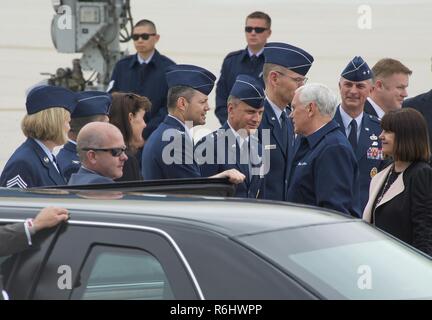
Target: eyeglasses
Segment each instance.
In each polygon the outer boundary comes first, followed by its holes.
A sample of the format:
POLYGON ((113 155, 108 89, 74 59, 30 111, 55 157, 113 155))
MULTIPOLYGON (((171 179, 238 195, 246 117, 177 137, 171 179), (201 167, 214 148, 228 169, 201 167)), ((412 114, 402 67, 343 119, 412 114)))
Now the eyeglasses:
POLYGON ((254 27, 246 26, 245 28, 245 32, 250 33, 253 31, 254 31, 259 34, 259 33, 263 33, 264 31, 268 30, 268 28, 260 27, 254 27))
POLYGON ((82 150, 87 151, 99 151, 110 152, 113 157, 120 157, 126 150, 127 149, 123 147, 121 148, 82 148, 82 150))
POLYGON ((140 34, 134 34, 131 36, 134 41, 138 41, 140 37, 141 38, 144 40, 148 40, 151 36, 155 36, 157 34, 155 33, 144 33, 140 34))
POLYGON ((309 80, 308 79, 307 77, 292 77, 283 73, 279 71, 275 71, 279 74, 283 76, 285 76, 291 79, 298 84, 307 84, 305 83, 309 80))

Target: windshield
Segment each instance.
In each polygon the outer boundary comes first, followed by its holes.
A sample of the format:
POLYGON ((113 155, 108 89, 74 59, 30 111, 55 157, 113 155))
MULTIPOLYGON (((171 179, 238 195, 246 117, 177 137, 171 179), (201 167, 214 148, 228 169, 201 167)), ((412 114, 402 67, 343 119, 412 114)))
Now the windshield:
POLYGON ((432 260, 379 231, 362 222, 349 222, 336 224, 312 226, 294 229, 287 229, 237 237, 239 241, 271 260, 327 298, 332 299, 432 299, 432 260))

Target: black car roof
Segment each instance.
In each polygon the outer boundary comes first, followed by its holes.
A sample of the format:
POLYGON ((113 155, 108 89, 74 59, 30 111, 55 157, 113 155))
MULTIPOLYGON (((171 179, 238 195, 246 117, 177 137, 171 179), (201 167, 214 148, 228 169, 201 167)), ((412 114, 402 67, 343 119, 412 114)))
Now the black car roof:
POLYGON ((149 194, 123 193, 116 191, 69 191, 52 189, 48 190, 32 190, 8 189, 0 188, 1 206, 6 207, 31 207, 62 206, 76 212, 89 212, 85 214, 73 215, 71 219, 76 219, 101 222, 119 222, 131 224, 144 225, 148 221, 156 222, 190 224, 206 228, 232 236, 243 234, 249 234, 285 228, 305 227, 311 225, 334 223, 352 221, 349 217, 324 209, 281 202, 271 201, 262 201, 230 198, 149 194))

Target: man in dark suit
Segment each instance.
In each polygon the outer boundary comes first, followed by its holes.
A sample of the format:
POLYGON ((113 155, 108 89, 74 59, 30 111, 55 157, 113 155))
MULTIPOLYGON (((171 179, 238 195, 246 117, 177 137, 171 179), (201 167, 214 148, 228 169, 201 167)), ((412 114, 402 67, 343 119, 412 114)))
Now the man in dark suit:
MULTIPOLYGON (((263 12, 257 11, 247 15, 245 26, 245 33, 247 44, 247 48, 232 52, 227 55, 223 62, 219 79, 216 86, 216 104, 215 113, 222 126, 227 121, 227 100, 231 89, 235 82, 236 78, 239 74, 243 74, 252 76, 262 82, 261 76, 264 63, 264 47, 271 34, 271 20, 270 16, 263 12)), ((262 87, 265 84, 261 83, 262 87)))
POLYGON ((378 61, 372 68, 373 78, 373 85, 370 95, 365 103, 364 112, 371 114, 381 119, 385 113, 402 107, 402 102, 407 96, 407 88, 409 84, 409 77, 413 72, 399 61, 391 58, 385 58, 378 61))
POLYGON ((245 175, 246 178, 243 183, 237 185, 235 196, 247 198, 263 198, 264 192, 264 165, 262 159, 262 148, 257 136, 257 129, 261 121, 264 110, 264 91, 259 82, 253 77, 246 75, 239 75, 231 90, 228 100, 228 120, 221 128, 203 138, 197 146, 195 152, 198 157, 197 161, 201 166, 201 172, 203 176, 211 176, 230 169, 236 169, 245 175))
POLYGON ((429 136, 430 140, 431 148, 432 150, 432 90, 414 97, 409 98, 403 101, 403 106, 404 108, 408 107, 413 108, 419 111, 425 118, 428 125, 429 136))
POLYGON ((165 72, 167 67, 175 64, 172 60, 161 54, 154 48, 161 37, 157 32, 155 24, 149 20, 144 19, 137 22, 132 31, 132 37, 137 53, 126 57, 117 62, 114 68, 108 92, 132 92, 146 97, 151 101, 152 105, 151 111, 145 113, 145 121, 147 125, 143 132, 143 137, 147 140, 150 135, 158 126, 163 120, 167 113, 166 104, 167 91, 168 89, 165 77, 165 72))
POLYGON ((76 173, 80 167, 80 163, 76 147, 76 142, 77 136, 82 127, 88 123, 96 121, 107 122, 109 121, 108 116, 112 100, 111 95, 104 92, 96 91, 87 91, 83 92, 77 93, 77 98, 78 102, 75 109, 71 115, 70 130, 68 134, 68 141, 59 152, 56 157, 57 162, 60 172, 67 181, 69 181, 71 174, 76 173))
MULTIPOLYGON (((166 77, 169 88, 168 95, 168 115, 148 140, 143 151, 142 160, 142 173, 144 180, 186 178, 194 178, 202 176, 200 168, 195 160, 193 146, 193 137, 190 129, 197 125, 204 125, 206 113, 210 109, 208 105, 208 95, 213 88, 216 77, 206 69, 191 65, 174 65, 167 69, 166 77)), ((231 169, 218 174, 212 177, 229 178, 232 183, 242 183, 245 176, 235 169, 231 169)))
POLYGON ((270 153, 270 164, 269 171, 266 175, 265 198, 267 199, 284 201, 286 198, 286 193, 288 185, 289 158, 292 154, 294 135, 292 123, 288 116, 290 112, 290 106, 296 89, 303 85, 308 80, 305 76, 309 70, 314 60, 312 56, 302 49, 285 43, 269 43, 264 49, 265 59, 263 73, 266 97, 264 104, 264 113, 259 130, 260 141, 266 151, 270 153), (269 137, 269 142, 265 142, 265 137, 269 137))
POLYGON ((293 120, 295 133, 299 135, 296 144, 290 175, 287 197, 288 201, 332 209, 348 215, 360 217, 360 206, 358 172, 358 166, 352 148, 344 134, 340 131, 338 123, 332 119, 337 103, 336 97, 327 86, 319 84, 308 84, 298 89, 291 104, 292 110, 290 116, 293 120))
POLYGON ((123 165, 128 158, 125 153, 126 147, 122 134, 118 128, 110 123, 100 122, 91 122, 83 127, 77 137, 77 148, 79 156, 81 162, 81 166, 77 173, 72 174, 70 179, 67 185, 78 185, 102 183, 114 183, 114 179, 121 177, 123 174, 123 165))
POLYGON ((26 249, 32 245, 32 241, 31 236, 43 229, 53 227, 64 221, 69 219, 68 211, 64 208, 48 207, 41 210, 37 216, 33 219, 28 219, 23 223, 18 223, 2 226, 0 228, 0 256, 5 256, 17 253, 26 249))
POLYGON ((361 213, 368 202, 370 180, 384 167, 381 143, 379 137, 382 130, 380 124, 380 120, 375 116, 363 113, 364 104, 371 90, 371 86, 372 72, 366 62, 359 56, 348 63, 346 67, 342 72, 339 84, 340 93, 342 102, 335 112, 334 120, 339 123, 341 131, 348 139, 353 149, 359 168, 360 195, 361 213))

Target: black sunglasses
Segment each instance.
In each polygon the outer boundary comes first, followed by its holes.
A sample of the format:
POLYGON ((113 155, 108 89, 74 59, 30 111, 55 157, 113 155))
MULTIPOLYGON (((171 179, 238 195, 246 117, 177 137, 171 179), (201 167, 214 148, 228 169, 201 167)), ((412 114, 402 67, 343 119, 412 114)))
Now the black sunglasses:
POLYGON ((268 28, 260 27, 254 27, 246 26, 245 28, 245 32, 250 33, 251 33, 254 29, 256 33, 262 33, 267 30, 268 30, 268 28))
POLYGON ((144 33, 140 34, 132 34, 132 36, 131 36, 134 41, 138 41, 140 37, 141 38, 144 40, 147 40, 151 37, 149 36, 154 36, 157 34, 155 33, 144 33))
POLYGON ((94 151, 98 151, 111 152, 111 155, 114 157, 120 157, 126 150, 126 148, 82 148, 82 150, 86 151, 90 151, 90 150, 94 151))

